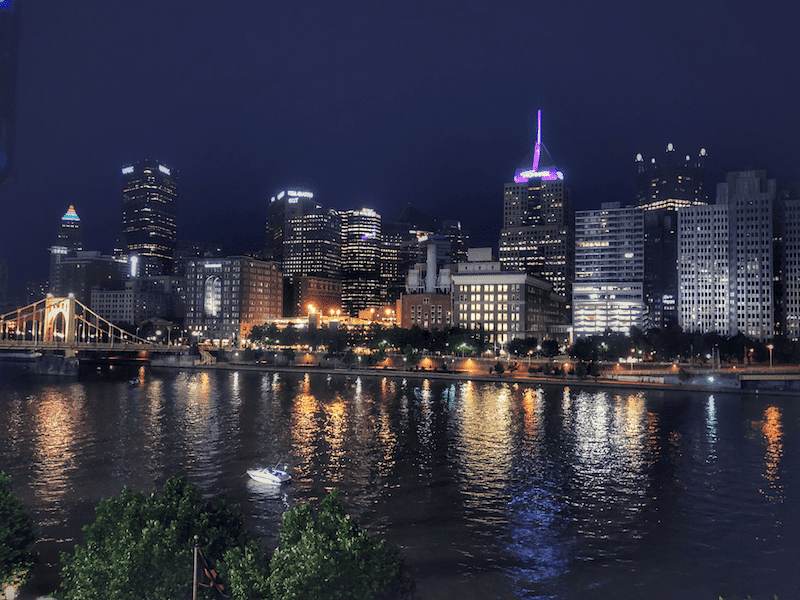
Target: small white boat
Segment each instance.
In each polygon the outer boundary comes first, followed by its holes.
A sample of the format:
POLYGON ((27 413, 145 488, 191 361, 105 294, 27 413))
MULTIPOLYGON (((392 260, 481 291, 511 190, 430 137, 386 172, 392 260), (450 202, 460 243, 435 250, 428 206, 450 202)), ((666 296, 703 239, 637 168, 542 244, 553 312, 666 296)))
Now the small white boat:
POLYGON ((286 471, 284 466, 284 470, 276 468, 265 468, 251 469, 247 470, 247 474, 254 480, 263 483, 280 484, 285 483, 291 480, 291 475, 286 471))

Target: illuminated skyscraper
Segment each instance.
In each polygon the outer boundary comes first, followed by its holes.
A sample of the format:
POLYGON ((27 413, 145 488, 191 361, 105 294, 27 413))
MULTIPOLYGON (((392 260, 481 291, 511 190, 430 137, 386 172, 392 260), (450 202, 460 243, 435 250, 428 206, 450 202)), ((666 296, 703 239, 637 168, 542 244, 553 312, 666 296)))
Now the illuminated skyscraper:
POLYGON ((706 150, 702 148, 694 160, 688 155, 681 161, 672 143, 667 145, 664 159, 653 158, 647 164, 641 154, 637 155, 636 207, 645 210, 645 268, 644 291, 645 305, 644 328, 646 330, 674 325, 678 323, 677 306, 678 291, 677 260, 677 210, 682 207, 706 205, 708 198, 706 182, 706 150))
POLYGON ((570 190, 565 186, 563 173, 555 167, 554 162, 541 141, 541 111, 539 111, 537 141, 532 151, 515 172, 514 183, 505 184, 503 208, 503 223, 499 245, 499 259, 504 269, 524 272, 535 275, 553 283, 555 292, 571 298, 571 288, 574 272, 574 226, 570 190))
POLYGON ((359 311, 371 308, 380 308, 382 299, 380 262, 382 245, 381 216, 369 207, 356 210, 341 211, 342 227, 342 303, 344 312, 357 317, 359 311))
POLYGON ((59 227, 57 237, 57 246, 65 247, 69 250, 83 250, 83 239, 80 219, 75 210, 74 206, 70 205, 67 211, 62 217, 59 227))
POLYGON ((776 180, 767 180, 765 171, 729 172, 725 182, 717 185, 717 204, 685 207, 678 210, 679 270, 679 325, 688 332, 715 332, 728 337, 741 333, 751 338, 766 342, 775 335, 775 272, 774 239, 776 192, 776 180))
POLYGON ((0 186, 12 175, 12 163, 15 117, 16 91, 16 78, 18 58, 19 38, 19 8, 17 4, 18 0, 1 0, 0 5, 0 186))
POLYGON ((307 313, 309 303, 313 303, 319 311, 323 307, 341 309, 340 299, 335 297, 335 290, 341 291, 341 247, 342 243, 340 217, 338 212, 332 209, 325 210, 321 204, 315 200, 313 191, 288 188, 279 192, 272 198, 267 212, 266 229, 267 240, 266 254, 280 264, 284 278, 284 296, 283 315, 296 316, 307 313), (310 292, 313 288, 320 292, 316 298, 311 298, 310 292))
POLYGON ((74 206, 70 205, 67 211, 62 217, 58 226, 56 243, 49 248, 50 256, 49 289, 54 293, 60 293, 64 289, 63 280, 66 276, 62 263, 66 258, 75 258, 77 251, 83 250, 83 239, 80 219, 75 210, 74 206))
POLYGON ((156 161, 144 160, 122 168, 123 182, 123 198, 122 231, 126 251, 132 262, 137 264, 135 275, 139 276, 171 274, 173 269, 173 258, 176 242, 176 221, 177 197, 176 174, 174 170, 156 161))
POLYGON ((638 172, 636 190, 636 207, 652 210, 663 208, 673 210, 686 206, 708 204, 708 195, 706 184, 706 171, 705 162, 707 155, 705 148, 701 149, 695 160, 688 155, 681 161, 672 143, 668 143, 665 156, 662 160, 651 159, 649 164, 645 162, 642 154, 637 154, 636 161, 638 172))
POLYGON ((599 210, 577 211, 576 216, 576 229, 575 278, 572 303, 574 336, 578 338, 603 334, 610 331, 628 335, 631 327, 643 328, 644 301, 643 296, 644 262, 644 211, 634 207, 621 208, 619 203, 604 203, 599 210))

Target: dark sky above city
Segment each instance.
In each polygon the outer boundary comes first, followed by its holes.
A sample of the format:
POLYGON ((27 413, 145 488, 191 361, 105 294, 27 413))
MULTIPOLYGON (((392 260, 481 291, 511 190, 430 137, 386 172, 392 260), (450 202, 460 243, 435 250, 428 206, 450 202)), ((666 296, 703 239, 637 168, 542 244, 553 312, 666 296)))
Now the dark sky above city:
POLYGON ((707 148, 710 189, 729 171, 763 167, 780 185, 800 178, 799 43, 800 5, 794 1, 754 3, 735 0, 617 1, 530 1, 280 2, 272 0, 140 0, 136 2, 17 0, 21 13, 14 178, 0 189, 4 225, 0 238, 0 256, 8 260, 12 282, 47 277, 48 252, 61 216, 73 203, 83 223, 86 249, 110 251, 121 222, 121 166, 142 158, 159 159, 179 172, 178 237, 219 242, 241 249, 262 246, 266 206, 277 189, 305 186, 327 207, 343 209, 371 206, 393 221, 408 202, 436 217, 461 220, 478 244, 497 246, 501 220, 503 185, 535 142, 536 110, 543 110, 543 142, 565 176, 577 210, 597 208, 605 201, 633 202, 636 153, 661 158, 668 142, 683 156, 707 148))

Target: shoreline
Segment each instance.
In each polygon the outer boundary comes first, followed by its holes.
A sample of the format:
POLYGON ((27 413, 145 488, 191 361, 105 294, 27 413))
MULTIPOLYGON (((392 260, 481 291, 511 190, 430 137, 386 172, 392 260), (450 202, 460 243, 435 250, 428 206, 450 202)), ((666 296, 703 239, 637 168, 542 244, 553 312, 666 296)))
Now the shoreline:
MULTIPOLYGON (((346 369, 312 365, 283 366, 254 364, 231 362, 221 362, 212 364, 196 365, 164 364, 150 364, 152 369, 167 368, 165 369, 252 371, 295 373, 313 373, 334 375, 381 377, 394 377, 499 383, 538 384, 603 388, 614 387, 628 389, 643 389, 718 393, 759 396, 767 395, 800 397, 800 391, 794 390, 747 388, 719 385, 701 385, 697 384, 623 380, 604 377, 579 379, 575 377, 553 377, 526 375, 511 373, 496 375, 458 371, 443 371, 425 370, 409 371, 383 368, 361 369, 346 369)), ((652 373, 640 377, 653 377, 652 373)))

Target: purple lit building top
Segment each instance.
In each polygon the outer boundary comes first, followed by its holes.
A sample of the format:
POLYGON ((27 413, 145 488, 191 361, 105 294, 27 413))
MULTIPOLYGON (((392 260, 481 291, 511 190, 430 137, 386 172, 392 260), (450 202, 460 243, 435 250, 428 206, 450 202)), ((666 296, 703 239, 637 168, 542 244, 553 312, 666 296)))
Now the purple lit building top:
POLYGON ((563 173, 554 166, 553 161, 547 150, 541 142, 541 109, 537 114, 537 140, 533 150, 532 157, 530 154, 525 158, 520 166, 516 171, 514 179, 515 183, 524 183, 534 178, 540 178, 544 181, 564 180, 563 173))

